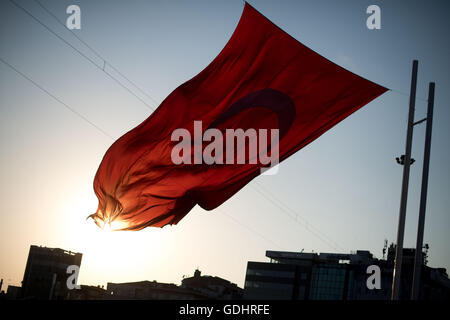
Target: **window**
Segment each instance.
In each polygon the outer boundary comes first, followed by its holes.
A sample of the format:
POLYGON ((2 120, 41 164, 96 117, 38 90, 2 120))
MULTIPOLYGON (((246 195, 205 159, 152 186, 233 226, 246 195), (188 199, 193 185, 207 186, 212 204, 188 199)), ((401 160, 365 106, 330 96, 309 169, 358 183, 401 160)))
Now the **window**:
POLYGON ((293 278, 295 274, 294 271, 283 271, 273 270, 253 269, 248 269, 247 271, 247 275, 267 276, 268 277, 287 278, 293 278))
POLYGON ((254 288, 269 289, 288 290, 292 290, 294 285, 290 284, 284 284, 271 282, 251 281, 246 281, 245 284, 245 288, 254 288))
POLYGON ((345 281, 345 277, 346 269, 339 266, 327 265, 322 265, 314 268, 313 271, 312 278, 311 299, 322 300, 339 300, 343 298, 345 281))

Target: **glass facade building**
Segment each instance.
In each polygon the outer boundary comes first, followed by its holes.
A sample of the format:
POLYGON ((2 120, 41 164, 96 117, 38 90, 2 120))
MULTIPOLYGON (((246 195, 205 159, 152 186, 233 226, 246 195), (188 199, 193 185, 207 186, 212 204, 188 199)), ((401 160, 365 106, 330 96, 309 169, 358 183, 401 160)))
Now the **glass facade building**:
POLYGON ((348 296, 349 282, 351 282, 349 275, 351 272, 345 266, 337 265, 319 265, 314 267, 312 273, 311 291, 310 300, 343 300, 349 297, 348 296))
MULTIPOLYGON (((387 260, 374 258, 369 251, 358 251, 347 254, 335 253, 304 253, 273 251, 267 251, 266 256, 270 258, 270 262, 248 262, 244 290, 244 299, 297 300, 390 300, 395 247, 390 245, 387 260), (367 283, 368 278, 367 267, 376 264, 380 270, 380 288, 368 288, 367 283)), ((423 267, 422 292, 421 299, 428 300, 434 300, 444 297, 450 297, 450 282, 444 268, 431 268, 425 265, 423 267)), ((401 299, 409 301, 415 249, 404 249, 404 262, 402 274, 401 299)))

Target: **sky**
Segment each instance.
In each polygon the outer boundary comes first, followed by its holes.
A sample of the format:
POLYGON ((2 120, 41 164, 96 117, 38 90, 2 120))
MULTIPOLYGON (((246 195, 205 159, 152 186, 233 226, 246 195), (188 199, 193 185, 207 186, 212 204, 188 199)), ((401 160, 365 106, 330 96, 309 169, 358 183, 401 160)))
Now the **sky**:
MULTIPOLYGON (((148 280, 180 284, 183 275, 191 276, 197 267, 205 274, 222 277, 243 287, 247 261, 267 261, 265 250, 332 252, 368 250, 381 259, 384 239, 396 241, 402 174, 402 168, 394 159, 404 153, 412 59, 419 59, 416 111, 416 120, 425 118, 428 82, 436 81, 436 89, 428 196, 424 242, 430 245, 429 266, 450 268, 449 231, 450 183, 449 157, 450 119, 450 78, 449 1, 364 0, 328 1, 321 0, 283 1, 253 0, 248 2, 289 34, 316 52, 358 75, 391 89, 343 121, 282 163, 276 175, 259 177, 217 209, 208 212, 196 206, 178 225, 132 232, 110 232, 99 229, 87 216, 98 208, 92 185, 95 173, 105 152, 114 141, 100 130, 116 139, 145 120, 159 103, 177 87, 197 74, 209 64, 226 44, 237 24, 244 6, 243 1, 116 1, 38 0, 63 23, 67 18, 66 8, 73 3, 81 8, 81 29, 72 31, 108 62, 102 71, 103 61, 44 10, 36 1, 13 0, 73 46, 69 46, 9 0, 0 1, 0 57, 64 103, 60 103, 0 61, 0 276, 5 285, 21 285, 30 244, 55 247, 83 253, 79 283, 92 285, 148 280), (381 30, 370 30, 366 27, 367 7, 376 3, 381 9, 381 30), (141 92, 114 70, 112 65, 146 93, 141 92), (113 80, 107 73, 125 85, 133 94, 113 80), (92 61, 80 55, 75 48, 92 61)), ((404 246, 415 247, 419 204, 425 128, 424 124, 415 127, 412 156, 416 161, 411 169, 404 246)))

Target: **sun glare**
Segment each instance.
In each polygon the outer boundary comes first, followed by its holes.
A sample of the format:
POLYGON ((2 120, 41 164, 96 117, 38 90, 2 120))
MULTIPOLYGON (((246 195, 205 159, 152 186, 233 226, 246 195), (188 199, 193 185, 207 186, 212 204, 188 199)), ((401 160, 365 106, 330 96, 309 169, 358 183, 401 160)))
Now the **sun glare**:
POLYGON ((75 204, 65 209, 67 213, 67 231, 64 235, 65 239, 64 248, 83 253, 80 283, 87 284, 103 284, 109 281, 128 281, 150 277, 149 270, 155 270, 160 267, 154 262, 156 258, 164 260, 172 244, 168 233, 158 228, 148 228, 139 232, 127 231, 118 231, 127 227, 127 222, 117 220, 97 225, 90 219, 86 220, 87 213, 96 205, 95 200, 89 201, 88 195, 84 198, 79 196, 74 200, 67 202, 75 204), (122 270, 129 270, 133 275, 123 273, 122 270))
POLYGON ((112 232, 113 230, 113 228, 112 228, 110 223, 105 223, 103 226, 102 230, 106 232, 112 232))

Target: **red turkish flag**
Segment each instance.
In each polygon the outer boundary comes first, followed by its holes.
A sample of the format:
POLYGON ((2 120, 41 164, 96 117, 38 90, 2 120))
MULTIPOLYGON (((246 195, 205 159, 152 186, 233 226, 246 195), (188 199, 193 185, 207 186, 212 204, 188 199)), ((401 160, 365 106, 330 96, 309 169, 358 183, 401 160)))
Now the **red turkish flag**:
POLYGON ((197 204, 208 211, 216 208, 261 173, 262 163, 250 163, 236 164, 174 163, 171 154, 178 141, 172 141, 172 132, 182 127, 194 136, 194 121, 202 121, 203 130, 216 127, 226 136, 226 129, 279 129, 279 140, 277 144, 280 162, 314 140, 342 120, 386 91, 384 87, 362 78, 342 68, 306 47, 279 28, 252 7, 246 3, 241 19, 231 38, 221 52, 202 72, 173 91, 149 118, 117 140, 105 154, 95 177, 94 188, 99 201, 97 212, 91 216, 100 227, 110 222, 112 230, 138 230, 149 226, 162 227, 168 224, 176 224, 197 204))

